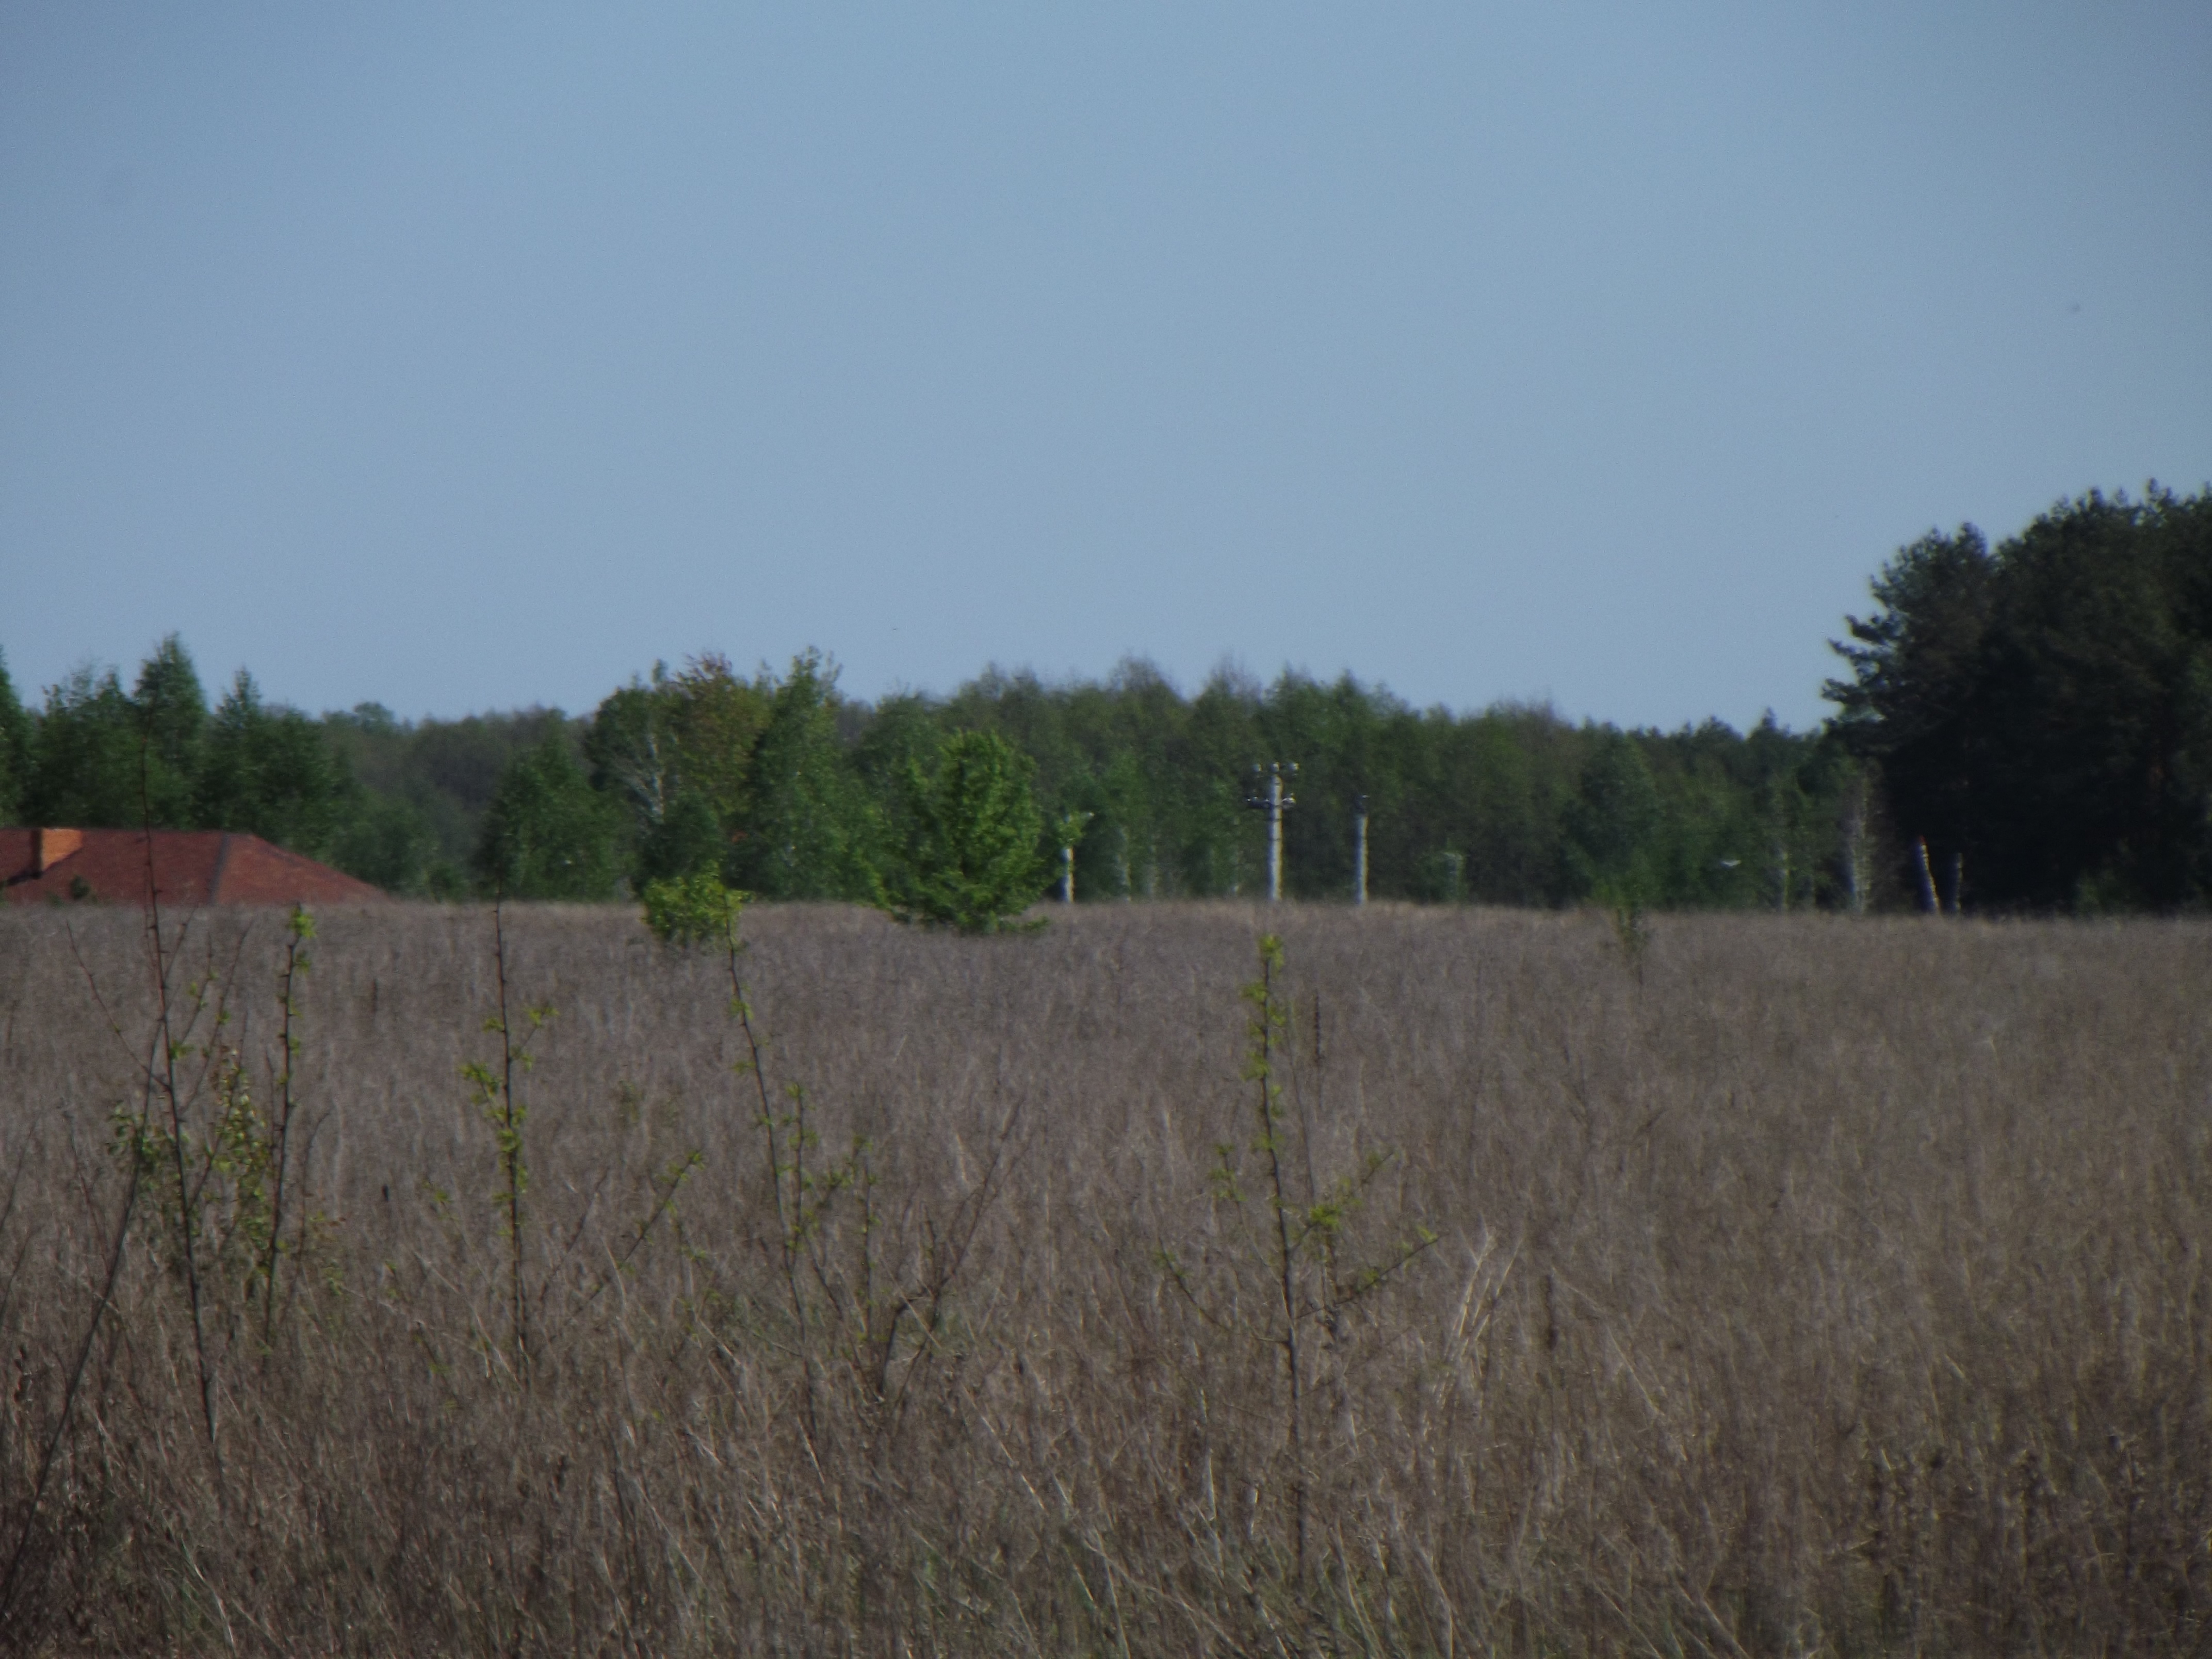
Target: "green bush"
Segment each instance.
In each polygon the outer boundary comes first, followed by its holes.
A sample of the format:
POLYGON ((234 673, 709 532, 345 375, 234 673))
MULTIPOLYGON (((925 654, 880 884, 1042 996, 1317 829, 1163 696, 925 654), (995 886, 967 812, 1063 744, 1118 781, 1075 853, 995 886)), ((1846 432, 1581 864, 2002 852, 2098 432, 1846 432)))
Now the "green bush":
POLYGON ((1040 896, 1048 869, 1039 848, 1044 824, 1030 789, 1031 762, 995 732, 967 732, 946 741, 931 773, 910 761, 904 775, 898 851, 885 880, 885 907, 901 921, 978 934, 1000 932, 1040 896))

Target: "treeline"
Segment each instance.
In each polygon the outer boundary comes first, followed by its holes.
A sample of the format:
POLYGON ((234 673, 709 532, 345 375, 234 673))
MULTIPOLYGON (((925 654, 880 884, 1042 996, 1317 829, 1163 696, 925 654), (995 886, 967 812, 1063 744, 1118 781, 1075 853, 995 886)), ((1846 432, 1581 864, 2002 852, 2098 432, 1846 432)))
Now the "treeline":
POLYGON ((990 672, 947 696, 847 697, 820 654, 746 676, 713 653, 639 677, 580 719, 551 709, 406 723, 375 704, 316 717, 264 701, 242 670, 212 708, 182 642, 164 640, 126 690, 118 673, 79 671, 25 709, 0 666, 0 813, 17 822, 250 830, 405 896, 605 899, 706 869, 767 898, 883 902, 907 875, 950 741, 992 733, 1025 759, 1029 788, 992 831, 1033 836, 1037 885, 1070 846, 1079 900, 1252 895, 1265 888, 1265 823, 1249 804, 1259 763, 1296 763, 1285 829, 1286 892, 1312 900, 1347 897, 1354 884, 1356 805, 1364 803, 1372 896, 1438 902, 1703 908, 2180 908, 2212 893, 2212 491, 2183 500, 2153 486, 2140 502, 2093 494, 2058 506, 1993 550, 1971 526, 1902 549, 1874 580, 1875 613, 1848 619, 1847 676, 1826 689, 1841 713, 1818 733, 1708 723, 1668 732, 1565 720, 1547 708, 1504 704, 1471 714, 1413 708, 1379 686, 1287 673, 1266 685, 1224 670, 1188 695, 1139 660, 1096 683, 990 672))
POLYGON ((1070 842, 1079 900, 1252 895, 1265 888, 1265 823, 1248 805, 1257 761, 1296 762, 1285 830, 1285 890, 1295 897, 1346 897, 1353 880, 1355 801, 1364 799, 1370 829, 1370 892, 1379 897, 1553 905, 1599 895, 1665 906, 1775 906, 1845 902, 1849 876, 1837 858, 1857 789, 1851 762, 1834 744, 1765 723, 1744 734, 1717 722, 1669 733, 1570 723, 1544 708, 1502 706, 1469 715, 1412 708, 1379 687, 1286 674, 1265 686, 1224 671, 1187 696, 1145 663, 1127 662, 1104 683, 1047 684, 1030 675, 989 672, 945 698, 900 695, 872 704, 842 695, 832 664, 810 652, 781 672, 744 676, 712 654, 641 677, 579 719, 553 709, 409 724, 373 704, 317 718, 265 702, 243 671, 211 710, 187 650, 173 636, 148 658, 127 690, 118 674, 78 672, 27 712, 0 672, 0 716, 7 732, 0 805, 21 822, 249 830, 402 894, 452 898, 498 889, 517 896, 607 899, 658 878, 709 868, 766 898, 878 901, 910 827, 915 779, 933 776, 948 739, 965 732, 996 733, 1030 760, 1041 858, 1056 876, 1070 842))
POLYGON ((572 723, 556 710, 405 725, 376 705, 318 717, 264 699, 250 673, 242 669, 211 708, 190 653, 172 635, 143 662, 127 690, 117 672, 82 668, 46 691, 42 707, 27 709, 0 659, 0 820, 48 825, 232 830, 254 833, 405 895, 459 898, 472 891, 467 859, 501 775, 514 756, 550 734, 567 738, 572 723))
POLYGON ((1993 549, 1971 524, 1901 549, 1873 580, 1874 614, 1847 619, 1846 673, 1826 690, 1840 711, 1830 731, 1880 779, 1895 878, 1948 908, 2019 912, 2202 908, 2212 896, 2212 489, 2183 498, 2151 483, 2141 501, 2093 493, 2056 507, 1993 549))

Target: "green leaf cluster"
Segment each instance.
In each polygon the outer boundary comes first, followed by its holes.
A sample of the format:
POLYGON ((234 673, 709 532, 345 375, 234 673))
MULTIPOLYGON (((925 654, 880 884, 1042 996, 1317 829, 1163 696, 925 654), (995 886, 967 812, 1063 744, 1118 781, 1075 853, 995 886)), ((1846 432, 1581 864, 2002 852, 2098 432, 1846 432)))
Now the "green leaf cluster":
POLYGON ((503 770, 483 823, 473 866, 480 886, 502 897, 527 900, 606 901, 616 897, 618 874, 614 839, 616 809, 604 793, 593 790, 564 736, 555 733, 516 757, 503 770))
POLYGON ((727 948, 736 940, 743 907, 749 895, 727 887, 711 870, 649 881, 642 890, 643 918, 650 932, 663 943, 682 947, 706 945, 727 948))
POLYGON ((1043 890, 1048 866, 1040 851, 1044 826, 1030 787, 1033 763, 1003 738, 993 732, 964 732, 946 740, 932 769, 909 760, 904 771, 899 843, 883 878, 889 907, 900 920, 977 934, 1000 932, 1028 908, 1043 890))

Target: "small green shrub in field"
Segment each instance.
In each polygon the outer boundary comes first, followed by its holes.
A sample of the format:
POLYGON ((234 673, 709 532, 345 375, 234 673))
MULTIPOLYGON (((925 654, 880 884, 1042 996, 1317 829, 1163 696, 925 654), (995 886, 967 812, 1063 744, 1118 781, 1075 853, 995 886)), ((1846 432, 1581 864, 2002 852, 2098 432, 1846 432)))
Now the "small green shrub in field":
POLYGON ((1653 933, 1642 884, 1633 880, 1601 883, 1595 896, 1607 910, 1623 959, 1642 983, 1644 961, 1653 933))
POLYGON ((910 763, 905 778, 902 844, 885 881, 886 908, 900 921, 978 934, 999 933, 1036 900, 1046 884, 1047 865, 1039 850, 1044 824, 1030 789, 1031 761, 995 733, 969 732, 946 742, 933 774, 910 763))
POLYGON ((747 894, 729 887, 712 871, 702 872, 647 882, 642 895, 645 924, 664 943, 681 946, 707 944, 722 945, 732 939, 747 894))
POLYGON ((1309 1439, 1312 1395, 1343 1368, 1340 1346, 1350 1312, 1437 1243, 1438 1234, 1420 1224, 1365 1261, 1346 1256, 1347 1225, 1395 1153, 1368 1149, 1354 1166, 1324 1178, 1316 1170, 1310 1120, 1285 1109, 1284 1079, 1291 1074, 1291 1019, 1282 939, 1270 933, 1258 940, 1259 976, 1240 988, 1249 1012, 1242 1082, 1254 1085, 1252 1136, 1245 1148, 1259 1160, 1256 1180, 1248 1177, 1236 1141, 1219 1141, 1206 1179, 1215 1212, 1203 1248, 1218 1260, 1238 1264, 1209 1285, 1164 1242, 1153 1255, 1166 1279, 1214 1334, 1235 1334, 1273 1354, 1286 1389, 1277 1407, 1288 1452, 1284 1485, 1289 1511, 1291 1577, 1303 1582, 1310 1556, 1309 1439), (1224 1252, 1223 1240, 1241 1240, 1242 1249, 1224 1252))

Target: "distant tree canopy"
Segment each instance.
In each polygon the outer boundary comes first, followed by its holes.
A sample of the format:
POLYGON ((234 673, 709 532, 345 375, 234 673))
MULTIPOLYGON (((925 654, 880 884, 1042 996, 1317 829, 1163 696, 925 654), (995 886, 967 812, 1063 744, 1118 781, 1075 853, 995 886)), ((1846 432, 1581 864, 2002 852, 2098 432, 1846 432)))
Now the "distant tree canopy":
POLYGON ((335 847, 346 822, 358 808, 349 779, 319 726, 294 708, 265 706, 250 674, 242 668, 204 729, 191 789, 193 818, 202 824, 247 831, 283 845, 327 853, 335 847))
POLYGON ((714 653, 633 679, 580 719, 549 708, 407 723, 374 702, 317 718, 267 702, 242 670, 212 712, 181 641, 161 640, 126 690, 117 672, 79 669, 27 708, 0 659, 0 812, 18 822, 246 829, 402 894, 598 899, 707 874, 766 898, 866 902, 951 926, 994 926, 1038 894, 1070 844, 1081 900, 1253 895, 1265 887, 1265 824, 1244 803, 1255 763, 1297 762, 1297 804, 1285 818, 1286 890, 1296 898, 1345 897, 1353 880, 1352 801, 1367 801, 1370 892, 1380 898, 1553 906, 1592 900, 1662 908, 1910 906, 1921 841, 1946 895, 1957 871, 1968 909, 2186 908, 2212 902, 2212 491, 2182 499, 2153 487, 2141 501, 2094 494, 2061 504, 1993 550, 1971 526, 1902 548, 1873 579, 1874 612, 1848 619, 1834 720, 1819 733, 1708 723, 1666 732, 1567 721, 1546 707, 1503 704, 1470 714, 1412 708, 1378 685, 1285 673, 1267 685, 1224 669, 1187 695, 1146 662, 1127 661, 1105 680, 1054 683, 993 669, 945 696, 845 697, 833 662, 814 651, 746 677, 714 653))
POLYGON ((4 653, 0 653, 0 818, 12 823, 20 816, 28 780, 33 723, 23 708, 6 667, 4 653))
POLYGON ((605 901, 615 897, 619 877, 616 835, 617 806, 607 794, 592 788, 563 733, 550 731, 538 744, 516 756, 503 768, 484 817, 473 863, 480 888, 496 896, 530 900, 605 901))
POLYGON ((0 785, 15 817, 52 823, 251 830, 404 895, 592 898, 708 872, 767 898, 870 902, 952 926, 992 926, 1041 891, 1059 847, 1047 824, 1079 821, 1078 890, 1086 900, 1251 895, 1264 883, 1264 825, 1243 805, 1251 765, 1264 757, 1300 760, 1299 805, 1287 817, 1288 890, 1294 896, 1342 896, 1351 879, 1351 799, 1370 798, 1371 890, 1378 896, 1558 904, 1629 878, 1657 905, 1833 902, 1832 756, 1818 739, 1764 725, 1747 736, 1717 723, 1668 735, 1569 724, 1547 709, 1507 706, 1466 717, 1410 708, 1379 688, 1286 675, 1267 687, 1224 672, 1187 696, 1146 663, 1127 662, 1106 682, 1060 684, 991 671, 945 699, 901 695, 872 706, 842 696, 835 665, 814 652, 747 678, 711 653, 619 687, 586 720, 545 709, 409 724, 375 703, 315 719, 266 701, 243 671, 211 713, 183 644, 172 636, 149 656, 128 693, 116 673, 79 670, 26 712, 0 665, 0 785))
POLYGON ((2195 907, 2212 896, 2212 490, 2183 499, 2152 485, 2140 502, 2094 493, 2058 505, 1993 550, 1971 525, 1902 549, 1872 581, 1875 613, 1847 619, 1849 639, 1836 645, 1850 672, 1827 685, 1839 742, 1875 767, 1899 858, 1923 839, 1940 882, 1960 872, 1967 908, 2045 910, 2195 907))
POLYGON ((46 690, 42 708, 27 711, 0 662, 0 813, 9 821, 81 827, 206 828, 252 832, 401 893, 453 897, 471 890, 468 862, 505 761, 552 730, 567 735, 572 724, 555 711, 405 726, 377 705, 318 719, 264 701, 251 675, 241 670, 212 712, 190 653, 173 634, 149 654, 127 692, 117 672, 80 668, 46 690))

